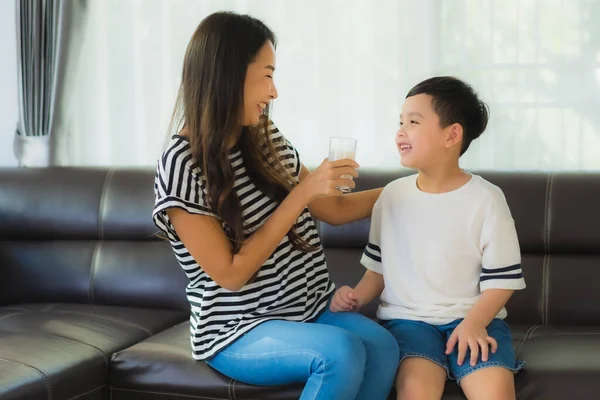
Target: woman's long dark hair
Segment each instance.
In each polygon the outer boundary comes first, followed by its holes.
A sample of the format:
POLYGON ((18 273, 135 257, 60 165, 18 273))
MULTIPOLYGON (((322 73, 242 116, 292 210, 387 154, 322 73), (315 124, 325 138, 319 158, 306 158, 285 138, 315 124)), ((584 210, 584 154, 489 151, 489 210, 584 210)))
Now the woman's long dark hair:
MULTIPOLYGON (((246 169, 254 184, 270 198, 280 203, 292 189, 295 184, 294 178, 284 165, 269 135, 269 118, 265 115, 261 116, 259 125, 255 127, 242 127, 242 119, 244 104, 244 86, 247 69, 263 45, 269 41, 276 46, 275 34, 261 21, 255 18, 230 12, 218 12, 206 17, 195 31, 187 47, 183 63, 182 79, 171 123, 171 130, 179 131, 184 128, 188 136, 193 157, 198 164, 207 180, 207 190, 209 205, 223 221, 234 253, 238 252, 246 238, 243 229, 241 204, 234 190, 235 173, 228 159, 229 147, 233 139, 238 138, 237 145, 242 152, 246 169)), ((294 247, 303 251, 315 250, 298 236, 293 227, 287 234, 294 247)))

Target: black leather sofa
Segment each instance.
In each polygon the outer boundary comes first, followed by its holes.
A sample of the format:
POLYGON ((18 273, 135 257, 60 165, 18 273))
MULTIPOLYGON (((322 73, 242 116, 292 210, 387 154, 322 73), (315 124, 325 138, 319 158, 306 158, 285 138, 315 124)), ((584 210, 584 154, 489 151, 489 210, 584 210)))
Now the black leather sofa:
MULTIPOLYGON (((0 399, 66 400, 127 399, 298 399, 302 385, 270 388, 250 386, 224 377, 191 357, 188 334, 188 307, 184 292, 186 280, 167 243, 158 238, 150 217, 153 204, 153 171, 68 168, 0 170, 0 399)), ((515 219, 523 254, 523 267, 528 289, 514 295, 507 307, 519 355, 528 365, 516 378, 518 399, 595 399, 600 397, 600 173, 480 173, 504 190, 515 219)), ((358 262, 368 234, 369 220, 338 227, 319 225, 331 273, 337 284, 355 284, 364 271, 358 262)), ((358 190, 381 186, 402 174, 362 171, 357 183, 358 190)), ((465 399, 452 381, 447 386, 444 399, 465 399)), ((376 304, 372 304, 363 311, 373 318, 376 304)))

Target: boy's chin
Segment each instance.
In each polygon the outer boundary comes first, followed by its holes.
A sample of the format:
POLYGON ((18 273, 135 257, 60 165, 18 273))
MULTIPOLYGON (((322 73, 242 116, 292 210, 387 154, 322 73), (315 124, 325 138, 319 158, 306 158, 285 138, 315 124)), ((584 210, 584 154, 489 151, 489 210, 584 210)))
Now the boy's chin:
POLYGON ((410 169, 416 169, 415 163, 410 161, 410 160, 405 157, 400 156, 400 164, 404 167, 410 169))

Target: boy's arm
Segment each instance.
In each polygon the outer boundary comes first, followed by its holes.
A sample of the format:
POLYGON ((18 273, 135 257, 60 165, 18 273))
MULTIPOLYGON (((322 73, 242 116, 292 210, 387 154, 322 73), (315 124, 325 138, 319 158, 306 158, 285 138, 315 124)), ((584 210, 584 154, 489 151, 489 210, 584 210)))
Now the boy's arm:
POLYGON ((497 196, 495 205, 486 219, 481 236, 482 258, 482 271, 480 277, 480 289, 482 293, 479 299, 468 314, 467 318, 487 326, 495 318, 511 297, 515 290, 520 290, 526 287, 522 272, 520 247, 516 230, 512 216, 503 194, 499 192, 497 196))
POLYGON ((488 326, 506 304, 514 292, 512 289, 487 289, 482 294, 479 299, 467 315, 465 319, 484 327, 488 326))
POLYGON ((382 275, 371 270, 367 270, 360 281, 354 288, 353 292, 359 307, 361 307, 369 303, 378 296, 380 296, 384 288, 384 280, 382 275))
MULTIPOLYGON (((312 201, 308 206, 311 215, 316 219, 327 223, 334 226, 341 225, 367 218, 371 215, 374 204, 382 192, 383 188, 374 189, 351 193, 346 194, 342 196, 335 196, 322 198, 312 201)), ((300 181, 311 172, 306 166, 302 165, 300 175, 300 181)))
POLYGON ((382 256, 380 247, 381 211, 381 198, 384 196, 380 196, 373 206, 369 237, 369 241, 365 249, 361 259, 361 263, 367 270, 360 281, 354 289, 347 286, 343 286, 339 288, 334 296, 330 307, 333 312, 338 312, 355 310, 368 303, 381 294, 384 288, 384 284, 382 264, 382 256))
POLYGON ((354 292, 361 306, 367 304, 382 293, 384 285, 381 244, 382 224, 382 203, 385 197, 383 194, 375 203, 373 207, 368 243, 364 251, 361 259, 361 263, 367 270, 359 283, 355 287, 354 292))
POLYGON ((462 365, 467 349, 471 349, 471 366, 476 364, 480 346, 483 361, 487 361, 489 343, 493 352, 497 351, 497 342, 487 334, 486 328, 506 304, 515 290, 520 290, 526 287, 522 272, 520 248, 514 222, 503 194, 498 192, 496 202, 485 220, 481 238, 482 256, 482 271, 480 277, 480 289, 482 294, 465 318, 456 328, 448 340, 446 354, 450 354, 458 343, 458 364, 462 365))
POLYGON ((465 319, 483 326, 487 327, 506 304, 515 290, 525 289, 526 285, 522 274, 520 248, 514 223, 509 214, 505 211, 493 216, 491 224, 484 231, 483 238, 482 272, 480 278, 480 287, 482 294, 465 319))

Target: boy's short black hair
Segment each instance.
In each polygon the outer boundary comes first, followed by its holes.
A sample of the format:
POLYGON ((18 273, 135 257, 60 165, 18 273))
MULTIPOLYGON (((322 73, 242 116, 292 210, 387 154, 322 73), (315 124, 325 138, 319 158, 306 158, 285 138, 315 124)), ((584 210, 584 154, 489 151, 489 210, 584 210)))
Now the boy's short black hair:
POLYGON ((439 119, 442 129, 458 122, 463 128, 463 137, 460 155, 464 154, 469 147, 472 141, 478 138, 486 128, 489 117, 489 108, 486 103, 480 100, 477 94, 471 86, 458 78, 446 76, 429 78, 421 82, 412 88, 407 95, 406 98, 421 94, 426 94, 432 97, 432 106, 439 119))

